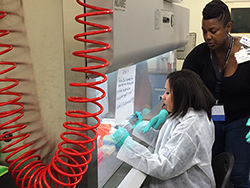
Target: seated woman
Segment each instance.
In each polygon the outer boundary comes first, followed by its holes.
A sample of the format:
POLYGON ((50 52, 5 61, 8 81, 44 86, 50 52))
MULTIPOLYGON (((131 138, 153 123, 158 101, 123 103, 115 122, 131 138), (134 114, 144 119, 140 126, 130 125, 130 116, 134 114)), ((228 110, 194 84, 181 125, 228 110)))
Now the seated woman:
POLYGON ((214 104, 215 100, 213 96, 203 83, 199 76, 195 73, 189 70, 181 70, 169 74, 166 81, 165 87, 166 91, 162 97, 164 101, 165 107, 169 113, 168 117, 160 130, 156 130, 152 127, 147 131, 143 131, 146 125, 142 123, 137 124, 134 130, 141 139, 152 147, 153 146, 153 152, 146 147, 135 141, 130 137, 127 131, 121 127, 111 136, 116 143, 121 146, 117 157, 137 169, 149 175, 149 183, 143 185, 143 187, 156 188, 168 187, 169 188, 177 188, 181 187, 190 188, 215 188, 215 182, 211 162, 211 151, 214 140, 214 125, 211 119, 211 108, 214 104))

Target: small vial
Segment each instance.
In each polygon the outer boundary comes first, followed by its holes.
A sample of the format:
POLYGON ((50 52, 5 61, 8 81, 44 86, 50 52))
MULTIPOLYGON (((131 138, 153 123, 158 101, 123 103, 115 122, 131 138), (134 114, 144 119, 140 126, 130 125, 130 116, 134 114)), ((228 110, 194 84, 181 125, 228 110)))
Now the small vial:
MULTIPOLYGON (((132 126, 133 125, 138 121, 138 116, 135 114, 134 114, 130 116, 129 122, 132 126)), ((142 113, 140 112, 139 112, 140 114, 142 113)))

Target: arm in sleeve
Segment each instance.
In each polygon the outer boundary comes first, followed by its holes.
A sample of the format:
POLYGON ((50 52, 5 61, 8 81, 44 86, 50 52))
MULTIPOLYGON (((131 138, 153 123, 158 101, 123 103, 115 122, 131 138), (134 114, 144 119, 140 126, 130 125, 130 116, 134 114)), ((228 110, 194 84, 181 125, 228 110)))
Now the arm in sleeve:
POLYGON ((142 122, 136 126, 132 133, 134 137, 135 136, 136 137, 150 146, 153 147, 155 146, 158 136, 159 132, 159 130, 151 129, 147 132, 145 133, 141 130, 143 130, 146 125, 147 127, 148 122, 142 122))
POLYGON ((118 158, 129 164, 135 168, 149 175, 157 178, 162 180, 166 180, 172 178, 181 174, 194 165, 195 165, 196 161, 194 159, 196 152, 196 147, 191 138, 186 132, 180 132, 176 131, 170 139, 166 141, 162 140, 159 144, 159 148, 158 152, 152 153, 145 147, 135 142, 130 138, 126 139, 118 154, 118 158))

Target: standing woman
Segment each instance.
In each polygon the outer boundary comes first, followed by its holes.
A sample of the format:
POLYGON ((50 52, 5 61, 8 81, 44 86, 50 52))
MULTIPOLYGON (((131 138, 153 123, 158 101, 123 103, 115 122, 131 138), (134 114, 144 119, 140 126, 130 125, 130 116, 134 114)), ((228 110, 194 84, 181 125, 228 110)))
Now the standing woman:
POLYGON ((225 114, 225 120, 215 121, 214 119, 215 129, 215 142, 213 148, 213 157, 224 151, 231 152, 235 158, 235 164, 231 176, 231 181, 235 188, 249 188, 250 154, 250 144, 245 141, 245 136, 250 129, 245 125, 250 115, 250 62, 246 62, 238 64, 235 58, 235 53, 241 49, 241 46, 237 37, 233 37, 229 34, 231 30, 232 26, 230 13, 227 6, 221 0, 213 0, 207 4, 203 10, 202 29, 205 42, 194 48, 186 58, 183 65, 183 69, 191 69, 199 75, 205 84, 215 97, 219 108, 224 108, 225 114))

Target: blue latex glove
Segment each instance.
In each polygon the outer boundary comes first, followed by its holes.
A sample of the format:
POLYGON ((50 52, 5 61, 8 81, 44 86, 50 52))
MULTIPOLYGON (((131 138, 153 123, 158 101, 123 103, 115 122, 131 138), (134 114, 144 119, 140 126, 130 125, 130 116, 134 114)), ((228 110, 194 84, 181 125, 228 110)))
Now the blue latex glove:
POLYGON ((148 124, 143 130, 144 134, 146 132, 152 127, 155 129, 161 124, 165 122, 166 118, 168 115, 168 114, 167 110, 163 109, 162 109, 159 114, 154 117, 150 120, 148 124))
POLYGON ((121 127, 118 127, 117 131, 113 134, 111 134, 111 138, 115 141, 118 146, 122 146, 125 140, 129 135, 128 131, 125 129, 121 127))
MULTIPOLYGON (((134 119, 138 119, 132 127, 134 129, 141 121, 142 123, 142 116, 141 115, 137 110, 136 113, 130 116, 130 119, 134 119)), ((134 120, 132 120, 132 121, 133 121, 134 120)))
MULTIPOLYGON (((246 142, 250 143, 250 130, 245 137, 246 138, 246 142)), ((246 126, 250 126, 250 118, 249 118, 246 124, 246 126)))

